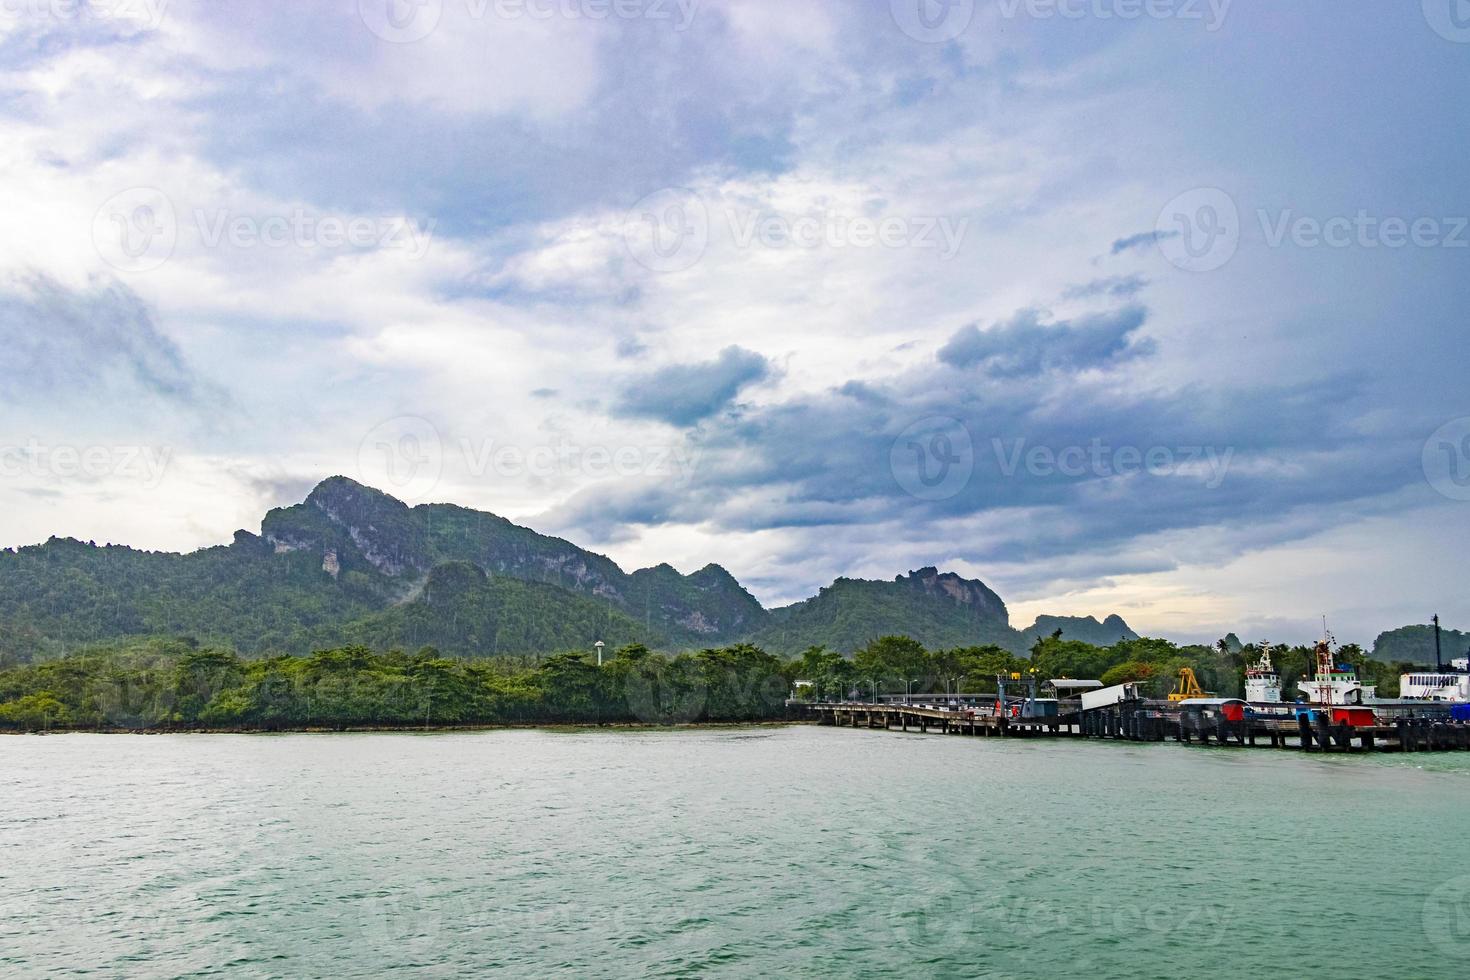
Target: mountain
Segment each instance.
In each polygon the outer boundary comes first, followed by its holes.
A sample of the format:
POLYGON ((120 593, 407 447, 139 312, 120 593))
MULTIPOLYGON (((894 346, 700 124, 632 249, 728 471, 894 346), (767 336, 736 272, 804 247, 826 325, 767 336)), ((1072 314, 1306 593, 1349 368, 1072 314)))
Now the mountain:
POLYGON ((302 504, 270 511, 262 524, 262 535, 277 552, 310 551, 324 556, 331 551, 343 571, 358 570, 395 580, 416 580, 444 561, 471 562, 493 575, 547 584, 601 600, 643 622, 646 631, 681 645, 718 644, 763 626, 767 615, 757 600, 724 569, 712 564, 686 577, 666 564, 628 574, 607 557, 583 549, 563 539, 543 535, 496 515, 447 504, 429 504, 410 507, 392 497, 343 477, 333 477, 319 484, 302 504))
POLYGON ((840 578, 815 597, 772 611, 770 625, 754 634, 751 641, 771 652, 788 656, 817 645, 847 653, 878 637, 890 634, 908 635, 931 648, 971 646, 993 643, 1014 651, 1020 638, 1009 626, 1009 615, 1001 598, 982 583, 927 567, 888 582, 840 578))
MULTIPOLYGON (((1376 638, 1372 650, 1373 659, 1389 663, 1405 662, 1420 665, 1433 665, 1435 661, 1434 629, 1432 625, 1414 625, 1383 632, 1376 638)), ((1465 658, 1470 647, 1470 634, 1456 630, 1441 629, 1441 659, 1447 664, 1454 659, 1465 658)))
POLYGON ((388 583, 362 574, 343 575, 338 581, 323 572, 321 553, 274 553, 261 538, 241 531, 232 545, 203 549, 184 556, 53 537, 43 544, 0 552, 0 654, 16 657, 63 652, 77 645, 137 636, 188 635, 229 644, 247 653, 289 648, 291 637, 304 628, 353 620, 385 607, 394 597, 388 583))
POLYGON ((232 544, 183 555, 54 538, 44 544, 0 552, 0 657, 56 653, 81 644, 156 634, 188 635, 233 646, 244 653, 293 652, 351 637, 413 637, 427 605, 417 603, 439 565, 471 563, 491 576, 482 599, 493 600, 494 616, 476 622, 477 633, 439 637, 455 650, 467 649, 468 635, 483 643, 482 652, 540 652, 631 638, 666 648, 717 645, 764 625, 768 614, 724 569, 711 565, 686 577, 667 565, 627 574, 613 560, 490 514, 444 504, 412 506, 343 477, 321 482, 301 504, 269 511, 258 535, 238 530, 232 544))
POLYGON ((659 638, 649 634, 643 625, 602 602, 551 585, 490 576, 476 564, 454 561, 433 567, 421 591, 411 600, 345 625, 321 626, 307 632, 298 647, 312 650, 353 643, 377 650, 399 649, 414 650, 430 645, 446 656, 467 657, 504 654, 543 654, 574 649, 589 649, 595 640, 604 640, 608 653, 628 643, 658 644, 659 638))
POLYGON ((1100 623, 1095 617, 1055 616, 1043 615, 1038 617, 1033 625, 1018 632, 1028 640, 1028 646, 1037 639, 1050 636, 1060 629, 1064 639, 1074 640, 1098 646, 1110 646, 1122 640, 1138 639, 1137 635, 1120 616, 1113 614, 1100 623))
MULTIPOLYGON (((178 555, 53 537, 42 545, 0 550, 0 662, 57 654, 85 644, 161 635, 189 636, 251 654, 302 652, 354 642, 380 649, 432 646, 452 655, 532 654, 635 642, 662 649, 696 649, 749 640, 777 653, 796 653, 814 644, 849 653, 881 635, 906 634, 933 648, 994 644, 1024 654, 1035 637, 1012 629, 1004 602, 987 585, 929 567, 885 583, 841 578, 809 600, 768 612, 727 570, 712 564, 686 575, 666 564, 627 573, 609 558, 490 514, 444 503, 412 506, 341 476, 317 485, 302 503, 268 511, 257 534, 238 530, 231 544, 178 555)), ((1133 634, 1116 615, 1105 620, 1041 617, 1034 630, 1109 643, 1133 634)))

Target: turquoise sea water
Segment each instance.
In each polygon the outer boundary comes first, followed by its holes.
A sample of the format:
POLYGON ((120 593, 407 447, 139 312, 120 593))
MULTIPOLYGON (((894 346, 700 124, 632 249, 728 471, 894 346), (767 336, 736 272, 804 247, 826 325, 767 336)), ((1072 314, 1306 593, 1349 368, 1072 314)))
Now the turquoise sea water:
POLYGON ((803 727, 690 731, 242 736, 62 736, 0 738, 0 976, 369 976, 407 968, 422 975, 1174 977, 1196 975, 1463 976, 1470 963, 1470 754, 1316 757, 1281 751, 922 736, 803 727))

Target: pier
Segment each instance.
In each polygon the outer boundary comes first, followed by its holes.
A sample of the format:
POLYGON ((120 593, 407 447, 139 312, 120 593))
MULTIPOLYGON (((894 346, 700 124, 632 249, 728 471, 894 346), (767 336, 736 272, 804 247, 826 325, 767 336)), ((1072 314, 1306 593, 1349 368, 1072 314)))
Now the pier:
POLYGON ((1452 721, 1435 713, 1392 711, 1368 725, 1330 724, 1320 712, 1292 717, 1265 717, 1249 714, 1237 722, 1212 713, 1183 709, 1175 702, 1149 700, 1126 702, 1092 710, 1063 708, 1055 714, 1026 717, 997 712, 993 705, 943 697, 922 702, 888 700, 868 702, 804 703, 804 710, 821 725, 975 737, 1065 737, 1137 742, 1175 742, 1244 747, 1264 747, 1322 752, 1391 751, 1442 751, 1470 749, 1470 724, 1452 721))

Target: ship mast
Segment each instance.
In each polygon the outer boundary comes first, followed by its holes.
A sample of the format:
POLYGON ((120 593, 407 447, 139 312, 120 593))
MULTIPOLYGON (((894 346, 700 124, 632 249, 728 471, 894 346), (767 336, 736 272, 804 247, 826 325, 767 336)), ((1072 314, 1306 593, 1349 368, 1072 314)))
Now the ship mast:
MULTIPOLYGON (((1317 686, 1318 699, 1322 707, 1329 709, 1333 702, 1333 675, 1335 667, 1335 659, 1331 649, 1334 639, 1327 627, 1325 615, 1323 621, 1324 639, 1318 644, 1316 652, 1317 686)), ((1330 719, 1330 711, 1326 711, 1323 716, 1330 719)))

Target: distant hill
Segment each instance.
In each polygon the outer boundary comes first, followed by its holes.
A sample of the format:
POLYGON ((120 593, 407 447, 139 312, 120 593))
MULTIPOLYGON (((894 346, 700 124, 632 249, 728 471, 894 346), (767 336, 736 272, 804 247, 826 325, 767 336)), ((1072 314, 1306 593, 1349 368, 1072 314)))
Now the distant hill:
POLYGON ((1122 640, 1130 640, 1140 638, 1119 615, 1113 614, 1100 623, 1094 616, 1080 617, 1039 615, 1033 625, 1017 631, 1029 641, 1028 646, 1038 638, 1050 636, 1060 629, 1064 639, 1075 640, 1098 646, 1110 646, 1122 640))
POLYGON ((885 634, 908 635, 932 649, 994 644, 1017 654, 1027 654, 1038 636, 1048 636, 1060 627, 1068 638, 1107 645, 1138 636, 1116 615, 1100 623, 1094 618, 1042 616, 1030 630, 1018 631, 1010 627, 1008 610, 999 596, 983 583, 927 567, 887 582, 841 578, 812 598, 771 612, 771 624, 751 637, 754 642, 768 650, 788 656, 817 645, 848 653, 885 634))
MULTIPOLYGON (((1417 625, 1402 627, 1381 633, 1374 642, 1372 653, 1373 659, 1385 662, 1405 662, 1422 665, 1433 665, 1435 657, 1434 630, 1433 625, 1417 625)), ((1444 662, 1465 657, 1470 646, 1470 634, 1456 630, 1441 629, 1441 655, 1444 662)))
MULTIPOLYGON (((627 573, 609 558, 490 514, 444 503, 414 506, 340 476, 320 482, 302 503, 268 511, 258 534, 238 530, 232 544, 180 555, 55 538, 38 545, 0 551, 0 661, 52 655, 91 643, 164 635, 229 645, 246 654, 298 652, 356 642, 379 649, 435 646, 448 655, 481 656, 588 648, 599 638, 612 647, 634 640, 662 650, 696 649, 747 640, 788 655, 818 644, 847 654, 884 634, 910 635, 932 648, 993 644, 1024 654, 1036 637, 1011 629, 1004 601, 984 583, 929 567, 885 583, 841 578, 809 600, 769 612, 726 570, 713 563, 687 576, 666 564, 627 573)), ((1115 615, 1106 620, 1042 617, 1033 631, 1110 643, 1133 632, 1115 615)))

